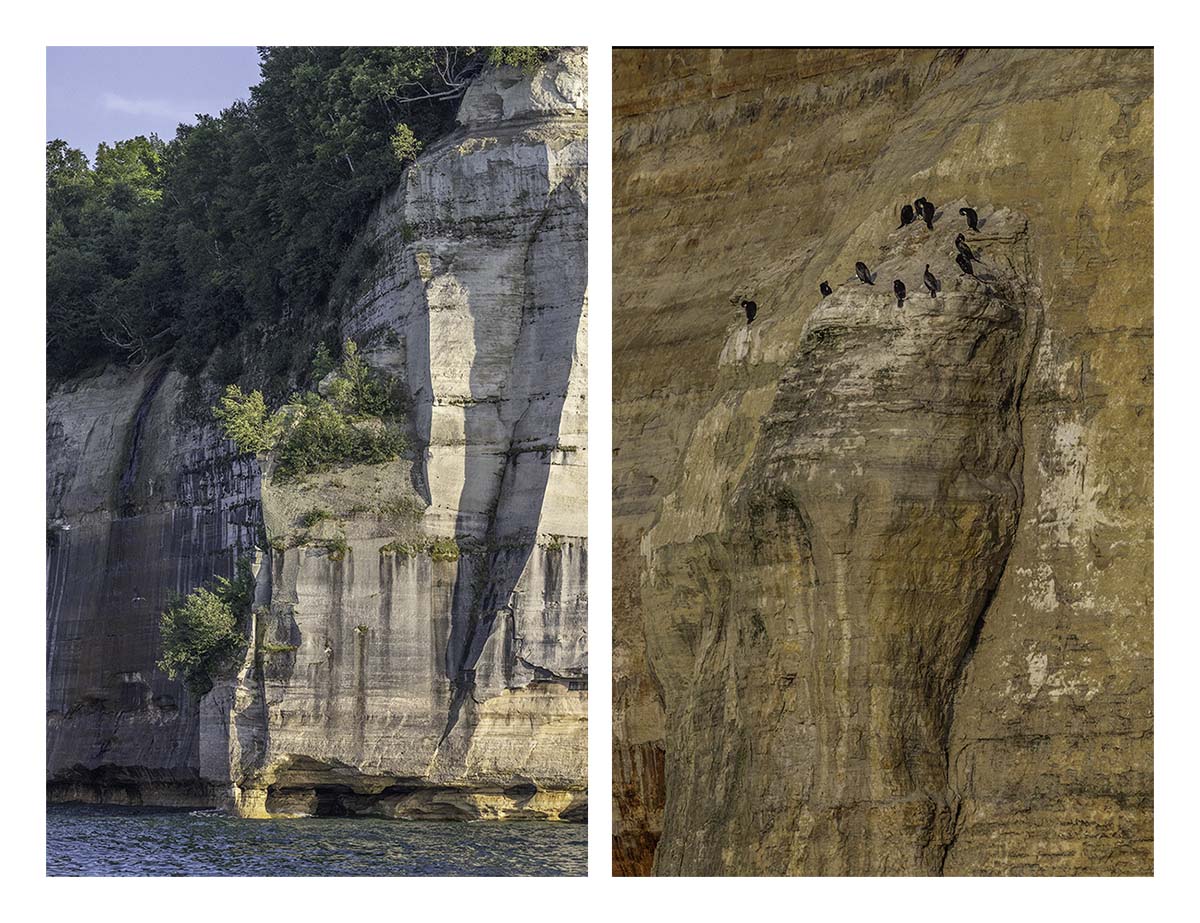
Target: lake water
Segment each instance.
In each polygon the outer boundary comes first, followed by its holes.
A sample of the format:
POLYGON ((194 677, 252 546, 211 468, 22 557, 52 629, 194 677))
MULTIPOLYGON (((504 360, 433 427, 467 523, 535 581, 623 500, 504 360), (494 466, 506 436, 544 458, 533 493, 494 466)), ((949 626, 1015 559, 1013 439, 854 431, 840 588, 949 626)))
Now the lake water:
POLYGON ((252 821, 209 811, 187 811, 80 805, 48 805, 47 810, 47 874, 53 876, 351 876, 520 875, 555 876, 586 874, 586 825, 537 822, 454 823, 431 821, 401 821, 371 818, 304 818, 252 821))

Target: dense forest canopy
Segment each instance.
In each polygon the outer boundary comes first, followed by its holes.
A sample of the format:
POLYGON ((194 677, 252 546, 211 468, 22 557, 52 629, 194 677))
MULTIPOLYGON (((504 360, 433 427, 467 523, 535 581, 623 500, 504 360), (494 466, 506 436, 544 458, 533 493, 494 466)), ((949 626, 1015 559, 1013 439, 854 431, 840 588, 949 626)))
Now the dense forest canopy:
POLYGON ((47 355, 50 380, 58 380, 104 361, 138 362, 169 351, 180 368, 194 373, 218 347, 244 332, 323 311, 348 248, 380 195, 399 180, 402 168, 428 142, 452 128, 458 101, 475 75, 488 63, 532 67, 549 54, 549 47, 261 47, 261 79, 245 102, 235 102, 216 117, 200 114, 193 125, 180 125, 173 140, 139 137, 99 147, 92 161, 61 139, 47 143, 47 355))

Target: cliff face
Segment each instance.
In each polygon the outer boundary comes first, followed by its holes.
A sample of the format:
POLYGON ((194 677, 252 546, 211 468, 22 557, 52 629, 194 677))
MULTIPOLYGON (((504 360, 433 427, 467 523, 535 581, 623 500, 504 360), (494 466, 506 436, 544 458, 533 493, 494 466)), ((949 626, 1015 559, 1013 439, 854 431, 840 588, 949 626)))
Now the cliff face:
POLYGON ((614 53, 614 638, 614 870, 626 874, 1129 874, 1152 870, 1152 237, 1152 63, 1149 51, 694 51, 614 53), (952 261, 964 203, 980 212, 978 282, 962 275, 952 261), (940 206, 933 226, 896 227, 898 205, 923 194, 940 206), (935 299, 921 285, 926 262, 943 285, 935 299), (879 276, 874 288, 853 278, 857 259, 879 276), (753 325, 730 302, 757 300, 753 325), (902 310, 889 290, 897 277, 909 290, 902 310))
POLYGON ((567 50, 532 74, 506 68, 487 72, 470 88, 459 109, 460 128, 428 149, 379 208, 361 244, 378 256, 365 291, 341 321, 372 366, 402 380, 411 399, 408 457, 385 465, 360 465, 280 486, 187 409, 187 381, 154 369, 71 383, 50 397, 47 503, 53 523, 49 568, 49 776, 51 797, 231 805, 244 813, 373 813, 391 816, 581 818, 586 813, 586 55, 567 50), (200 700, 158 672, 158 617, 169 593, 189 590, 251 552, 256 555, 256 603, 245 665, 200 700), (330 516, 306 530, 300 517, 315 506, 330 516))

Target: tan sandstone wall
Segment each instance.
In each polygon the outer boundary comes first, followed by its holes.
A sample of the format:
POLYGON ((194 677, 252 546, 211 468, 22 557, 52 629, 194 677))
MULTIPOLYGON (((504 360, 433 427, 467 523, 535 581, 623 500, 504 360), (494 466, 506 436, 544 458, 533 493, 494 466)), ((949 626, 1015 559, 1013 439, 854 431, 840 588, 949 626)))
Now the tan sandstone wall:
POLYGON ((1152 57, 1150 51, 621 50, 614 53, 614 870, 626 874, 1147 874, 1152 868, 1152 57), (986 286, 962 278, 951 261, 962 203, 978 209, 986 286), (923 194, 941 207, 933 229, 896 227, 898 205, 923 194), (920 282, 927 261, 945 288, 930 300, 920 282), (858 259, 880 274, 875 288, 853 280, 858 259), (749 329, 734 299, 755 298, 759 314, 749 329), (910 301, 896 310, 891 279, 904 279, 910 301))

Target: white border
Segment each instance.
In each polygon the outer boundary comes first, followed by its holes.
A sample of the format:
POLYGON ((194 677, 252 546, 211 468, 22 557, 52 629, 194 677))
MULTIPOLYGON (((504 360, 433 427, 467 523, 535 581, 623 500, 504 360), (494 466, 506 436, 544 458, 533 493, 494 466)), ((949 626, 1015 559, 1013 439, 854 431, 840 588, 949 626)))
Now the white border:
POLYGON ((632 913, 647 919, 804 916, 927 920, 950 915, 976 920, 1153 918, 1183 897, 1195 854, 1195 724, 1196 594, 1189 581, 1197 516, 1195 352, 1200 341, 1196 299, 1185 291, 1195 260, 1195 75, 1182 6, 1093 2, 1084 10, 1042 2, 885 4, 866 0, 842 7, 771 3, 473 3, 416 6, 367 0, 343 6, 305 2, 231 3, 217 0, 203 4, 124 3, 116 7, 72 2, 8 11, 9 43, 5 50, 4 259, 10 290, 4 300, 8 352, 2 366, 8 437, 3 463, 6 504, 3 555, 7 574, 4 678, 6 726, 4 872, 10 912, 89 921, 142 919, 213 920, 222 916, 350 920, 371 915, 417 919, 474 914, 597 919, 632 913), (255 43, 387 44, 584 44, 590 47, 590 357, 591 773, 590 878, 541 880, 337 879, 221 880, 219 893, 206 880, 44 879, 43 560, 42 556, 44 248, 43 234, 44 46, 48 44, 249 44, 255 43), (1156 641, 1156 879, 951 879, 940 881, 877 879, 640 880, 608 878, 611 665, 605 644, 610 637, 611 281, 609 47, 613 45, 1127 44, 1156 46, 1156 364, 1156 641))

